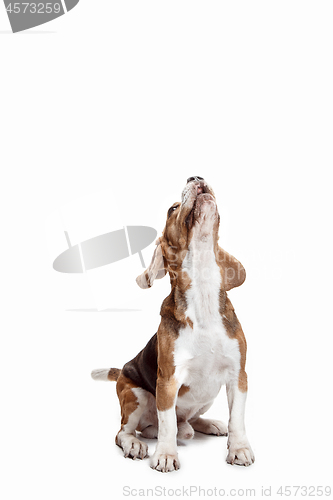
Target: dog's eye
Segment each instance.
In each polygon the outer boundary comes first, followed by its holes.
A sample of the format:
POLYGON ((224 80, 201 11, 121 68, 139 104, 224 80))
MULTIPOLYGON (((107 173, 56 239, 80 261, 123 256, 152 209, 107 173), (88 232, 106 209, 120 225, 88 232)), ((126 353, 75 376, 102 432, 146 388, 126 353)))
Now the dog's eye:
POLYGON ((168 211, 168 217, 169 219, 171 215, 179 206, 179 205, 175 205, 175 206, 170 207, 168 211))

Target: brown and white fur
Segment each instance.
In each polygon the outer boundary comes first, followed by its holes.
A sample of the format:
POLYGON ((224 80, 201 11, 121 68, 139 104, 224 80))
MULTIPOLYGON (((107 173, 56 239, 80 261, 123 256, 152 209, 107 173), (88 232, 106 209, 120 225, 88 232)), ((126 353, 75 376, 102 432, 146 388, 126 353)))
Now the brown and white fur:
POLYGON ((123 450, 125 457, 144 459, 148 454, 148 446, 137 438, 136 430, 145 438, 158 438, 156 449, 150 463, 152 468, 164 472, 176 470, 180 467, 177 451, 177 439, 188 439, 193 437, 194 431, 221 436, 228 436, 227 463, 248 466, 254 462, 254 456, 246 435, 244 423, 244 414, 247 391, 247 376, 245 371, 246 351, 246 340, 232 305, 227 295, 227 291, 242 284, 245 279, 245 269, 236 259, 219 247, 218 242, 219 215, 213 190, 201 177, 191 177, 182 192, 182 201, 170 207, 164 231, 157 244, 150 267, 136 280, 141 288, 151 288, 155 278, 160 278, 169 273, 172 293, 163 301, 161 308, 161 321, 157 332, 138 355, 119 369, 96 370, 91 373, 94 379, 117 380, 117 392, 121 409, 121 428, 116 437, 116 442, 123 450), (222 421, 206 419, 201 417, 211 406, 222 385, 226 385, 230 415, 228 427, 222 421))

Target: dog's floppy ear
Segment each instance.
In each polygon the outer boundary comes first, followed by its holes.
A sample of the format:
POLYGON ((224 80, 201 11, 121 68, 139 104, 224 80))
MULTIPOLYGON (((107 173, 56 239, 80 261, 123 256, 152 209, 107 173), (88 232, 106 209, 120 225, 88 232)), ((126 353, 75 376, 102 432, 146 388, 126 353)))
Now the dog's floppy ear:
POLYGON ((153 255, 152 260, 148 268, 140 275, 135 279, 140 288, 146 289, 151 287, 155 279, 160 279, 166 275, 166 273, 163 254, 162 255, 161 242, 159 237, 156 241, 156 247, 153 255))
POLYGON ((217 262, 220 267, 222 276, 224 290, 227 291, 235 287, 240 286, 244 282, 246 277, 246 273, 244 268, 240 262, 234 257, 220 247, 218 247, 217 258, 217 262))

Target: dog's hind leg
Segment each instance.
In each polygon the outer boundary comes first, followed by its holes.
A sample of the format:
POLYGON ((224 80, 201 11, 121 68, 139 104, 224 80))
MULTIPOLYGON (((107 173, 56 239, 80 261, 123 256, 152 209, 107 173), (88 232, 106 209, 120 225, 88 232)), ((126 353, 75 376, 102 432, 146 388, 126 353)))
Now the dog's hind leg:
POLYGON ((158 422, 156 404, 156 399, 151 393, 147 392, 147 396, 148 400, 147 403, 146 408, 140 420, 137 430, 141 432, 142 437, 150 439, 154 439, 158 437, 158 422))
POLYGON ((137 386, 128 378, 121 374, 117 381, 117 394, 120 402, 121 410, 121 428, 117 435, 115 440, 117 445, 122 448, 125 457, 129 457, 133 459, 137 458, 142 459, 148 456, 148 446, 136 437, 136 427, 137 429, 141 417, 146 408, 148 399, 147 391, 137 386))

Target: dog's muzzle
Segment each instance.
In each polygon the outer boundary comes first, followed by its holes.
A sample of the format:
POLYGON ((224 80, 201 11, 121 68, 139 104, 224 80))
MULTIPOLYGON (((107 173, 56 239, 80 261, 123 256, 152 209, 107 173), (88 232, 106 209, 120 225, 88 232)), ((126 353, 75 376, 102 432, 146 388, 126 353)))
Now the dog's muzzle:
MULTIPOLYGON (((205 207, 208 203, 214 205, 215 209, 217 209, 214 195, 212 190, 203 178, 198 176, 194 176, 187 179, 187 183, 183 192, 184 203, 188 199, 188 195, 191 193, 190 197, 193 201, 193 203, 188 214, 186 218, 186 223, 188 227, 192 226, 196 220, 199 220, 202 212, 205 211, 205 207)), ((213 214, 210 209, 209 212, 213 214)))

